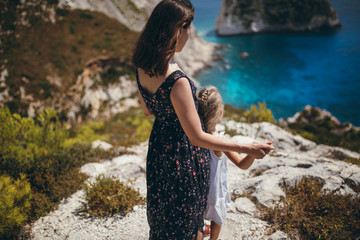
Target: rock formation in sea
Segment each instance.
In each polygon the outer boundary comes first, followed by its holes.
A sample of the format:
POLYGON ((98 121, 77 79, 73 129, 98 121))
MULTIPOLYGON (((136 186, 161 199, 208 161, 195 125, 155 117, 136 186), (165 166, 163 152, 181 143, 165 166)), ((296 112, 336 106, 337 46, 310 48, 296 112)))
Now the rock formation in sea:
POLYGON ((221 10, 216 22, 216 30, 218 35, 230 35, 245 34, 261 32, 284 31, 309 31, 324 28, 332 28, 339 27, 340 23, 337 17, 336 11, 333 9, 328 0, 301 1, 291 0, 223 0, 221 10))

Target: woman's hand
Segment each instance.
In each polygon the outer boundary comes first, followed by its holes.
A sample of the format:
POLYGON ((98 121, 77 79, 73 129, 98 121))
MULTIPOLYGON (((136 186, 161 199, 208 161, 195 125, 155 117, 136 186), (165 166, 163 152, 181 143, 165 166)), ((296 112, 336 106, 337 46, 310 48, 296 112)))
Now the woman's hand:
MULTIPOLYGON (((267 149, 263 149, 266 154, 270 153, 271 150, 267 149)), ((272 144, 272 142, 268 142, 265 144, 270 145, 272 144)))
POLYGON ((248 148, 246 151, 247 154, 256 159, 261 159, 265 157, 270 151, 275 149, 274 147, 270 145, 271 143, 264 144, 258 143, 248 144, 248 148))

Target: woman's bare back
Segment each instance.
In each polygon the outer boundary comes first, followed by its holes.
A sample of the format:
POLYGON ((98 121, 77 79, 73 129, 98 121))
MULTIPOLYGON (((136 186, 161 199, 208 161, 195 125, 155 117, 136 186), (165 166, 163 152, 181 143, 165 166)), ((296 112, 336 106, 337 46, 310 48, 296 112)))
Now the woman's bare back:
POLYGON ((142 87, 151 95, 153 95, 159 88, 164 82, 171 73, 177 70, 180 70, 179 66, 174 62, 170 62, 168 66, 168 68, 166 74, 164 75, 153 76, 151 77, 147 74, 146 74, 144 70, 139 68, 138 71, 139 80, 142 87))

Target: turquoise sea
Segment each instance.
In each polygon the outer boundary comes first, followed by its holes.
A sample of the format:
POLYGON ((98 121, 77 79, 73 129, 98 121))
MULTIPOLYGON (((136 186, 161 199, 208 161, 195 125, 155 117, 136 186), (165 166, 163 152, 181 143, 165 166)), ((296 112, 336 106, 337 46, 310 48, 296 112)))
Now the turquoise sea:
POLYGON ((234 106, 248 109, 250 105, 259 102, 266 102, 267 106, 272 110, 276 118, 293 116, 296 112, 300 111, 308 104, 328 110, 342 122, 350 122, 360 127, 360 0, 329 0, 337 12, 342 27, 336 30, 330 30, 319 32, 295 33, 267 33, 228 37, 218 37, 215 33, 215 20, 221 8, 221 0, 192 0, 196 10, 194 24, 201 37, 206 40, 229 46, 223 50, 223 60, 217 63, 215 67, 202 72, 197 78, 202 86, 213 85, 219 88, 225 102, 234 106), (248 59, 242 59, 239 55, 246 50, 250 55, 248 59))

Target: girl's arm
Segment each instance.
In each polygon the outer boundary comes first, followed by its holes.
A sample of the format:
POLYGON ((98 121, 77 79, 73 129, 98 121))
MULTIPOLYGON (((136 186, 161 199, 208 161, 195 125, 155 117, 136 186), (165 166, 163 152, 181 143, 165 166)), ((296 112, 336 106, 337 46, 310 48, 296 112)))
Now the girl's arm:
POLYGON ((222 139, 216 137, 203 131, 201 125, 200 119, 194 103, 190 84, 187 78, 184 77, 177 80, 173 86, 170 94, 170 98, 182 127, 185 133, 188 137, 193 145, 214 150, 226 152, 239 152, 248 154, 255 158, 260 159, 266 155, 266 151, 274 150, 273 147, 266 144, 239 144, 222 139))
MULTIPOLYGON (((234 152, 224 152, 225 155, 238 167, 244 170, 248 169, 253 163, 255 159, 252 156, 248 155, 244 156, 246 157, 241 157, 238 153, 234 152)), ((269 150, 264 150, 267 155, 269 152, 269 150)), ((269 145, 273 144, 270 142, 265 143, 268 145, 269 145)))
POLYGON ((234 152, 224 152, 225 155, 238 167, 244 170, 248 169, 253 163, 255 159, 249 155, 244 156, 246 157, 241 157, 238 153, 234 152))
POLYGON ((138 91, 140 103, 141 106, 144 111, 145 116, 151 116, 154 115, 150 112, 145 103, 139 90, 138 88, 138 91))

